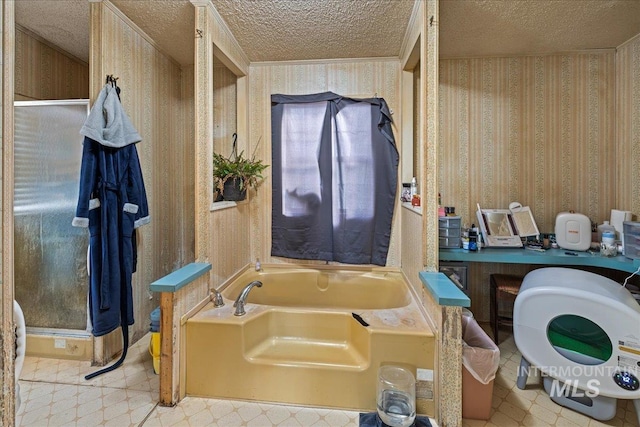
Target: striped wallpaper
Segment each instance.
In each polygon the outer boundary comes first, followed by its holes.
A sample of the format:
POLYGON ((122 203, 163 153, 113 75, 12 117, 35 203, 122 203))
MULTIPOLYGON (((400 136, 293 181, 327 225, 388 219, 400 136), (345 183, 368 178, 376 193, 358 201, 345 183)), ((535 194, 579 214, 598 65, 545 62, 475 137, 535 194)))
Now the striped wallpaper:
POLYGON ((35 34, 20 26, 16 26, 15 37, 15 100, 89 99, 89 67, 87 63, 52 45, 35 34))
POLYGON ((196 128, 195 149, 196 198, 195 247, 197 261, 209 261, 212 265, 208 286, 215 289, 252 261, 250 249, 253 241, 250 226, 250 212, 253 208, 252 199, 255 193, 249 189, 247 200, 238 202, 236 207, 212 210, 213 192, 211 156, 214 151, 228 157, 232 149, 232 133, 238 132, 238 151, 248 153, 256 142, 247 138, 247 103, 246 76, 248 60, 235 39, 213 7, 209 4, 201 7, 196 7, 196 27, 205 29, 203 38, 197 42, 195 73, 196 104, 194 124, 196 128))
MULTIPOLYGON (((138 253, 137 270, 132 280, 135 324, 129 329, 132 343, 147 333, 149 314, 159 303, 159 297, 149 292, 150 283, 193 260, 194 178, 192 166, 194 162, 193 137, 193 71, 184 70, 160 50, 149 37, 110 2, 91 3, 92 30, 98 43, 92 47, 91 78, 91 94, 94 98, 102 86, 106 75, 111 74, 117 76, 124 108, 143 139, 137 146, 145 182, 151 219, 151 223, 138 229, 138 253)), ((117 351, 122 343, 117 331, 105 337, 105 357, 117 351)))
MULTIPOLYGON (((636 37, 616 49, 528 56, 440 59, 440 113, 439 174, 443 204, 454 206, 468 226, 475 222, 476 202, 487 208, 506 208, 512 200, 530 206, 541 232, 554 232, 556 213, 569 210, 582 213, 598 223, 609 219, 611 208, 631 210, 637 220, 640 210, 640 180, 637 166, 640 160, 640 37, 636 37)), ((471 263, 469 272, 470 294, 474 315, 481 321, 488 321, 489 275, 498 272, 524 275, 530 270, 529 266, 471 263)))
POLYGON ((443 205, 455 207, 467 225, 475 222, 476 202, 486 208, 505 208, 514 200, 531 207, 541 232, 553 232, 556 214, 562 211, 573 210, 584 214, 599 223, 608 218, 610 209, 615 207, 615 144, 614 136, 615 52, 611 51, 499 58, 452 59, 440 60, 440 130, 439 173, 443 205))
POLYGON ((616 56, 616 140, 617 144, 615 164, 616 168, 615 182, 616 190, 616 201, 619 209, 632 211, 636 216, 635 220, 639 220, 640 210, 640 91, 640 33, 637 36, 618 48, 616 56))
MULTIPOLYGON (((214 123, 213 138, 213 152, 228 156, 231 154, 233 133, 237 132, 236 117, 237 112, 236 77, 227 67, 214 56, 213 79, 213 119, 214 123)), ((238 148, 238 153, 243 149, 238 148)), ((245 149, 245 156, 248 154, 245 149)))

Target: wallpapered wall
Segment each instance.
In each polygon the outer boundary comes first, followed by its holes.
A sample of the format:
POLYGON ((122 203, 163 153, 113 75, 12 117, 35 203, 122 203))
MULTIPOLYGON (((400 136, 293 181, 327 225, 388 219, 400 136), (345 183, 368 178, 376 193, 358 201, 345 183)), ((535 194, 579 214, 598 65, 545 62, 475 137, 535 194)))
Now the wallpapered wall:
POLYGON ((196 7, 196 27, 205 29, 207 36, 196 43, 196 80, 202 83, 196 85, 196 107, 195 112, 196 144, 195 169, 196 175, 196 252, 198 261, 208 261, 212 264, 209 287, 217 287, 253 260, 250 254, 252 235, 250 228, 250 212, 256 192, 248 191, 248 200, 239 202, 235 208, 210 210, 213 192, 211 156, 214 151, 229 157, 232 143, 231 134, 238 132, 238 152, 245 150, 245 154, 252 152, 255 141, 247 138, 248 96, 246 83, 249 61, 237 41, 211 3, 205 7, 196 7), (209 111, 209 98, 214 111, 209 111))
MULTIPOLYGON (((237 118, 236 118, 237 106, 236 83, 237 77, 220 61, 214 56, 213 81, 213 118, 214 122, 213 139, 213 151, 224 156, 230 156, 232 149, 232 135, 237 132, 237 118)), ((251 157, 251 150, 245 150, 245 157, 251 157)), ((243 150, 240 146, 238 153, 243 150)))
POLYGON ((593 53, 577 53, 558 55, 440 60, 440 177, 443 204, 454 206, 468 226, 475 222, 476 202, 486 208, 506 208, 514 200, 530 206, 541 232, 553 232, 556 213, 570 209, 582 213, 599 223, 608 218, 610 209, 615 207, 615 177, 614 106, 615 86, 614 51, 593 53))
MULTIPOLYGON (((183 99, 182 72, 180 68, 155 48, 153 44, 142 36, 140 30, 109 2, 94 5, 100 8, 101 43, 105 51, 114 53, 101 55, 100 68, 97 86, 101 88, 106 74, 112 74, 119 77, 123 105, 144 140, 138 145, 150 208, 151 224, 138 230, 139 244, 138 268, 133 281, 136 323, 132 328, 132 342, 148 332, 149 313, 159 304, 149 298, 148 285, 154 280, 172 271, 193 257, 193 189, 193 177, 185 173, 185 166, 193 163, 193 150, 188 144, 182 145, 193 130, 180 124, 189 122, 177 119, 179 114, 193 115, 193 108, 187 99, 183 99), (172 170, 171 179, 159 171, 172 170), (110 46, 119 46, 117 54, 110 46)), ((98 92, 89 90, 89 66, 23 29, 16 29, 16 99, 63 99, 96 97, 98 92)), ((120 331, 108 335, 114 349, 121 348, 120 331)), ((184 91, 192 98, 193 89, 184 91)))
MULTIPOLYGON (((91 95, 95 97, 107 74, 117 75, 124 108, 143 139, 137 146, 149 201, 151 223, 138 229, 138 260, 137 271, 133 277, 133 292, 135 324, 131 329, 132 341, 137 340, 148 332, 149 313, 158 305, 158 297, 148 293, 150 283, 193 260, 194 178, 191 167, 194 163, 193 137, 193 98, 193 71, 182 69, 159 49, 138 27, 109 2, 92 3, 92 28, 101 44, 95 47, 100 56, 92 59, 93 84, 91 95)), ((121 340, 120 331, 109 334, 107 348, 119 349, 121 340)))
MULTIPOLYGON (((640 188, 638 167, 640 152, 640 36, 617 49, 532 56, 440 59, 440 134, 439 173, 443 204, 454 206, 468 227, 475 222, 476 202, 487 208, 506 208, 512 200, 530 206, 541 232, 554 232, 556 213, 570 209, 582 213, 598 223, 609 219, 611 208, 631 210, 637 218, 640 213, 640 188)), ((481 320, 488 320, 489 274, 497 271, 525 275, 532 267, 515 265, 472 263, 468 272, 473 312, 481 320)))
POLYGON ((15 32, 15 100, 85 99, 89 98, 89 68, 88 64, 53 46, 28 30, 18 26, 15 32))
POLYGON ((616 54, 616 132, 616 157, 613 164, 616 170, 615 180, 616 196, 616 202, 621 209, 632 211, 636 216, 640 216, 640 86, 640 34, 620 47, 616 54))
MULTIPOLYGON (((212 212, 209 218, 209 227, 213 236, 210 243, 212 270, 210 274, 212 281, 211 286, 217 287, 249 262, 249 214, 248 201, 238 202, 238 209, 225 209, 212 212)), ((246 142, 242 135, 242 130, 238 131, 237 108, 237 77, 214 56, 213 63, 213 152, 221 154, 226 157, 232 154, 233 132, 241 134, 236 144, 238 154, 244 151, 244 158, 251 157, 251 149, 246 149, 246 142)))

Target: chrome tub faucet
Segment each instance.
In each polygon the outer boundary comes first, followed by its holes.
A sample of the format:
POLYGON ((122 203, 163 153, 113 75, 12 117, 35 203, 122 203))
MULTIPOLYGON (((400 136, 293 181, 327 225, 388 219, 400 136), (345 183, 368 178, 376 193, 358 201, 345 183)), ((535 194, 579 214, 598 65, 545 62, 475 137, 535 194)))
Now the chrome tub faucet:
POLYGON ((211 288, 213 289, 210 289, 210 300, 214 303, 214 307, 216 308, 224 306, 224 301, 222 296, 220 292, 215 289, 211 288))
POLYGON ((234 305, 235 309, 234 316, 241 316, 246 314, 244 307, 247 298, 249 293, 253 287, 262 287, 262 282, 258 281, 253 281, 245 286, 235 301, 234 305))

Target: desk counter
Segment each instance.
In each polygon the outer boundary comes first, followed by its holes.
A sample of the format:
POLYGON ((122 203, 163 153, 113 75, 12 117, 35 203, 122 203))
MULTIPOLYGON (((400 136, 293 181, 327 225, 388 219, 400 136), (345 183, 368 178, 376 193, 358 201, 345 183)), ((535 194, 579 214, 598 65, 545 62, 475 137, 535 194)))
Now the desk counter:
POLYGON ((520 248, 484 248, 478 251, 471 251, 460 249, 439 249, 439 261, 455 261, 522 264, 535 264, 573 266, 590 266, 608 268, 632 273, 640 268, 640 260, 629 259, 621 255, 614 257, 605 257, 597 253, 570 251, 562 249, 549 249, 542 252, 520 248), (578 255, 568 255, 568 251, 578 255))

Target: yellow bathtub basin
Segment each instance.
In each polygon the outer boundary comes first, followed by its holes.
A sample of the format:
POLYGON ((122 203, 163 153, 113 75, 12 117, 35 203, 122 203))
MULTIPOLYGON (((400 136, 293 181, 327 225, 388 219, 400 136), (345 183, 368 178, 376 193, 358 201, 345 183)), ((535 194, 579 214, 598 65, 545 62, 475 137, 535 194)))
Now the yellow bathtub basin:
POLYGON ((358 279, 346 272, 304 271, 294 267, 288 274, 275 274, 271 278, 267 268, 258 276, 255 271, 242 276, 223 291, 226 305, 218 309, 209 304, 186 322, 186 394, 196 396, 252 400, 369 411, 375 411, 377 369, 383 364, 400 364, 413 371, 433 369, 434 337, 405 282, 400 275, 390 275, 389 281, 377 280, 382 277, 357 271, 358 279), (233 301, 244 285, 254 280, 263 280, 263 287, 252 289, 245 307, 247 314, 234 317, 233 301), (358 314, 367 322, 367 327, 353 317, 353 312, 358 314), (337 299, 343 302, 338 307, 331 307, 337 299), (344 294, 356 300, 348 304, 344 294), (338 291, 338 296, 326 295, 338 291))

